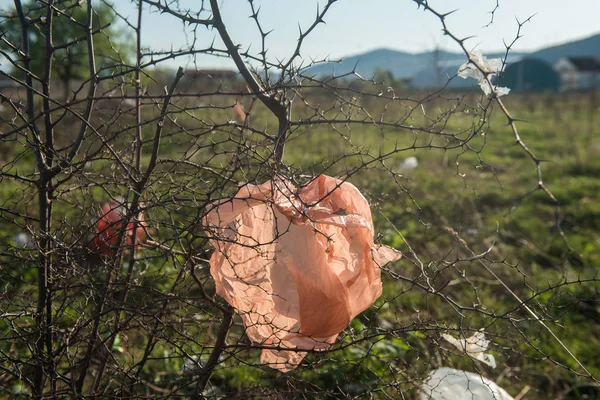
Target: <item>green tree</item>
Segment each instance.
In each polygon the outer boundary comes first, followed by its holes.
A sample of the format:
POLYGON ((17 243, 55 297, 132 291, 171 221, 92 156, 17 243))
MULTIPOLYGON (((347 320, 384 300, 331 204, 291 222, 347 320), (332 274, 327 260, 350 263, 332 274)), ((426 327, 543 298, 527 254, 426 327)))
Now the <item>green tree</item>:
POLYGON ((374 74, 374 80, 377 82, 383 83, 390 86, 394 86, 396 82, 392 72, 388 70, 381 68, 377 68, 374 74))
MULTIPOLYGON (((88 48, 86 36, 87 28, 87 15, 85 1, 67 0, 54 1, 51 26, 53 51, 52 78, 61 80, 64 90, 64 98, 68 99, 70 83, 75 79, 84 79, 89 77, 88 48)), ((132 48, 128 43, 128 36, 123 29, 116 25, 116 16, 111 6, 103 2, 96 2, 92 22, 95 58, 99 74, 107 75, 116 69, 122 68, 132 48)), ((29 24, 28 34, 29 46, 29 54, 31 59, 30 72, 40 78, 44 76, 46 61, 46 46, 48 7, 45 2, 30 0, 22 5, 23 13, 29 24)), ((14 64, 23 65, 16 50, 23 50, 21 23, 17 10, 13 7, 0 22, 0 31, 4 40, 0 41, 0 47, 11 55, 14 64)))

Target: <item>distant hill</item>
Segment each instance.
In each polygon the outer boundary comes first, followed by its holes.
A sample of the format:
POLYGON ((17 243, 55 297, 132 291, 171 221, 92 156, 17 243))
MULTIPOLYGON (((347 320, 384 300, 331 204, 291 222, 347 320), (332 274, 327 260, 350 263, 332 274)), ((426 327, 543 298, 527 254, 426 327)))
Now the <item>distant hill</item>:
MULTIPOLYGON (((417 87, 436 87, 446 82, 447 78, 455 75, 459 66, 467 60, 464 54, 456 52, 440 51, 431 51, 419 53, 412 53, 387 49, 378 49, 361 54, 345 57, 339 62, 333 62, 316 65, 304 71, 305 74, 320 76, 338 76, 350 72, 354 69, 359 74, 365 78, 369 79, 373 77, 378 69, 390 71, 396 79, 412 79, 411 85, 417 87)), ((594 56, 600 59, 600 34, 588 38, 546 48, 530 53, 510 53, 508 63, 515 62, 524 57, 538 58, 552 64, 560 58, 567 56, 594 56)), ((469 87, 474 83, 470 80, 454 79, 449 86, 455 88, 462 88, 469 87)), ((503 57, 504 53, 483 53, 489 58, 503 57)))
POLYGON ((593 56, 600 60, 600 34, 598 34, 593 36, 583 39, 563 44, 542 49, 536 52, 530 53, 530 57, 539 58, 552 64, 562 57, 571 56, 593 56))
POLYGON ((318 75, 339 75, 350 72, 355 68, 356 72, 366 78, 371 78, 379 68, 390 71, 396 79, 400 79, 411 78, 423 68, 428 65, 434 65, 436 59, 443 63, 452 62, 464 62, 464 58, 461 54, 444 51, 435 52, 411 53, 387 49, 377 49, 366 53, 352 56, 344 57, 341 63, 327 63, 318 65, 311 67, 307 73, 318 75))

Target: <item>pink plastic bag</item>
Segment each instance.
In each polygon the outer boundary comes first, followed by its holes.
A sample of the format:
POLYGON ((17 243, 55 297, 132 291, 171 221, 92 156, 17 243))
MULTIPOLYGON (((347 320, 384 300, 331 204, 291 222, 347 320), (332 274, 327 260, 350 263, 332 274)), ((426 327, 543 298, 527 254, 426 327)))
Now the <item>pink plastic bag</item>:
POLYGON ((279 347, 262 351, 261 362, 282 371, 288 371, 296 367, 306 354, 296 350, 325 350, 331 346, 340 332, 345 329, 353 318, 371 305, 381 295, 382 289, 379 266, 400 258, 402 253, 388 247, 374 245, 372 216, 368 202, 352 184, 321 174, 316 180, 298 190, 289 181, 273 180, 258 186, 249 184, 242 187, 234 198, 217 203, 206 217, 207 232, 213 235, 212 244, 216 249, 210 260, 210 271, 216 283, 216 291, 241 315, 248 336, 254 344, 279 347))

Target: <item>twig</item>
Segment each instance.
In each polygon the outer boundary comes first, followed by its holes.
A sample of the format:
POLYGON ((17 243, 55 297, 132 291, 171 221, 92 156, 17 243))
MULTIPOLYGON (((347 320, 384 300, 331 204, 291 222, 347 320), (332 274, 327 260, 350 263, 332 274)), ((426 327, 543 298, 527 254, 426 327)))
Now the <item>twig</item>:
MULTIPOLYGON (((135 262, 135 251, 137 231, 139 226, 139 204, 141 195, 150 176, 156 165, 160 144, 160 140, 165 119, 171 99, 177 85, 184 74, 182 67, 179 67, 175 77, 168 91, 168 95, 164 99, 160 118, 157 123, 157 127, 153 143, 151 159, 142 179, 137 182, 134 192, 134 196, 131 207, 123 220, 128 221, 133 218, 133 227, 129 228, 126 223, 121 227, 117 243, 122 243, 123 239, 127 233, 128 229, 132 229, 130 238, 131 242, 129 263, 125 280, 125 287, 120 298, 120 302, 124 304, 128 295, 135 262)), ((102 359, 97 371, 93 389, 93 393, 97 393, 104 374, 105 367, 108 360, 108 353, 102 359)), ((120 313, 116 315, 112 332, 116 332, 120 322, 120 313)), ((116 334, 107 343, 108 349, 113 347, 116 334)))
POLYGON ((200 371, 198 375, 198 381, 193 399, 201 399, 203 398, 202 394, 214 369, 219 364, 219 359, 226 347, 226 340, 228 333, 233 321, 233 310, 229 310, 224 312, 217 336, 215 345, 207 362, 203 368, 200 371))
POLYGON ((240 73, 250 88, 267 108, 278 118, 278 133, 275 139, 275 145, 274 154, 276 169, 278 169, 283 160, 284 149, 286 140, 286 135, 289 128, 289 112, 291 107, 286 106, 285 99, 277 100, 276 93, 270 92, 262 86, 250 71, 240 55, 237 45, 234 44, 227 30, 222 18, 217 0, 209 0, 213 14, 213 22, 228 51, 240 73))

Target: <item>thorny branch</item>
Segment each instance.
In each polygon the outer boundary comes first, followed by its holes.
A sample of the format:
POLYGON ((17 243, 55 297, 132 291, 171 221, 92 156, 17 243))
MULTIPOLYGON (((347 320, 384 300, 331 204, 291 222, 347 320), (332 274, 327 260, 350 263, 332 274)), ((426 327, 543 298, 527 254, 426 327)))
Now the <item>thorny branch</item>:
MULTIPOLYGON (((272 58, 260 1, 248 0, 249 23, 260 33, 260 50, 243 51, 230 34, 218 0, 198 1, 192 10, 176 0, 138 0, 131 18, 118 4, 106 6, 115 20, 96 19, 104 2, 51 0, 32 4, 14 0, 15 12, 5 16, 18 22, 17 36, 2 31, 0 51, 12 69, 0 72, 22 94, 0 93, 0 351, 0 393, 40 398, 77 397, 163 398, 176 397, 352 397, 395 398, 416 395, 429 371, 444 366, 475 370, 510 386, 509 392, 563 392, 598 383, 588 357, 558 330, 573 332, 572 314, 595 327, 599 277, 583 256, 579 271, 566 264, 566 256, 579 256, 567 241, 557 198, 542 179, 541 160, 524 141, 506 101, 446 90, 450 81, 430 91, 413 90, 396 82, 383 82, 359 75, 359 67, 335 76, 313 75, 305 48, 308 36, 318 35, 335 0, 323 1, 311 23, 289 47, 289 58, 272 58), (206 231, 204 219, 218 201, 228 202, 241 183, 263 183, 277 173, 301 187, 323 172, 361 187, 375 209, 376 239, 399 248, 405 254, 402 262, 382 267, 383 296, 351 324, 327 350, 305 350, 309 356, 296 372, 275 375, 257 361, 261 349, 292 351, 289 347, 252 343, 232 308, 216 296, 209 265, 214 237, 206 231), (483 160, 494 113, 497 108, 507 120, 515 143, 535 165, 536 185, 528 194, 541 191, 554 208, 554 224, 569 254, 565 256, 517 230, 509 231, 492 219, 506 212, 498 198, 486 204, 486 193, 477 192, 458 165, 459 157, 471 155, 482 175, 491 173, 498 182, 503 175, 483 160), (505 371, 493 371, 443 349, 439 334, 449 332, 465 338, 483 328, 492 342, 491 352, 505 363, 505 371), (155 11, 181 21, 189 42, 179 49, 144 48, 142 16, 155 11), (68 88, 69 100, 57 96, 56 68, 61 52, 76 50, 81 56, 82 72, 68 88), (222 71, 205 71, 199 55, 231 58, 242 79, 222 71), (111 222, 102 205, 106 200, 120 204, 117 220, 111 222), (66 40, 58 39, 58 18, 76 32, 66 40), (404 168, 400 158, 409 153, 420 160, 415 171, 404 168), (253 117, 240 121, 231 108, 241 103, 253 117), (214 28, 226 47, 220 50, 206 36, 214 28), (170 65, 192 59, 175 73, 170 65), (132 42, 130 58, 120 42, 132 42), (85 9, 85 19, 76 19, 74 11, 85 9), (124 27, 123 38, 115 36, 115 27, 124 27), (560 361, 564 351, 575 363, 560 361), (453 176, 464 188, 451 186, 453 176), (441 162, 428 154, 442 153, 441 162), (540 340, 558 344, 557 350, 540 340)), ((473 62, 463 39, 451 33, 446 14, 437 12, 424 0, 414 2, 439 19, 444 30, 473 62)), ((233 223, 224 241, 232 244, 241 239, 233 223)), ((500 5, 498 0, 491 12, 491 24, 500 5)), ((261 283, 255 290, 273 290, 261 283)))
MULTIPOLYGON (((537 187, 544 192, 552 202, 555 208, 555 218, 557 231, 563 240, 569 251, 573 251, 567 240, 566 236, 560 225, 560 204, 556 198, 544 183, 542 176, 541 161, 529 148, 521 138, 516 123, 516 119, 511 115, 503 101, 497 96, 492 97, 506 117, 517 144, 528 156, 534 162, 537 175, 537 187)), ((443 27, 444 33, 455 41, 461 48, 471 63, 473 63, 486 77, 490 86, 492 85, 491 78, 482 67, 473 60, 465 45, 466 39, 461 39, 450 32, 446 22, 446 16, 449 14, 443 14, 430 7, 427 1, 414 0, 417 4, 433 14, 439 19, 443 27)), ((551 335, 559 344, 576 362, 591 379, 595 379, 593 376, 572 352, 564 344, 548 326, 526 305, 521 300, 486 264, 479 260, 483 265, 504 287, 513 297, 522 304, 526 311, 532 315, 551 335)), ((520 37, 521 27, 530 20, 528 19, 523 22, 519 22, 518 30, 515 41, 520 37)), ((507 45, 507 54, 513 45, 507 45)), ((492 14, 497 9, 497 5, 492 14)), ((475 255, 470 249, 468 250, 475 255)))
POLYGON ((289 113, 291 109, 291 104, 288 100, 284 98, 284 93, 273 90, 269 88, 263 88, 256 78, 249 69, 240 55, 237 44, 235 45, 230 36, 223 21, 217 0, 210 0, 211 9, 213 14, 214 25, 217 30, 238 70, 250 88, 267 108, 273 113, 278 120, 278 132, 275 141, 275 148, 274 153, 275 165, 278 166, 283 162, 283 156, 287 132, 289 128, 289 113))

